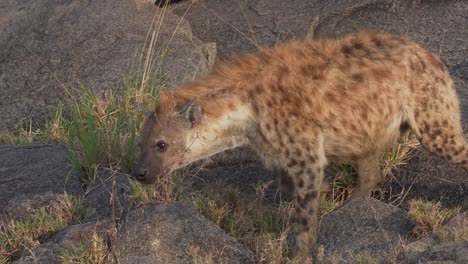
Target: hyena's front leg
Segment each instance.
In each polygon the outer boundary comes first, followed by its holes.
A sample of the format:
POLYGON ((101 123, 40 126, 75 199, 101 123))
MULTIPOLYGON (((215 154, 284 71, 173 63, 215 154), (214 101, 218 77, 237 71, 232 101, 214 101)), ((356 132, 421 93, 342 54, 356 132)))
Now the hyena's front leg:
POLYGON ((302 146, 293 151, 299 154, 298 157, 291 158, 287 164, 288 172, 293 180, 295 193, 296 209, 294 219, 293 233, 295 236, 296 254, 299 258, 301 263, 310 262, 316 238, 321 185, 324 177, 324 169, 326 162, 321 142, 313 146, 306 147, 302 146))

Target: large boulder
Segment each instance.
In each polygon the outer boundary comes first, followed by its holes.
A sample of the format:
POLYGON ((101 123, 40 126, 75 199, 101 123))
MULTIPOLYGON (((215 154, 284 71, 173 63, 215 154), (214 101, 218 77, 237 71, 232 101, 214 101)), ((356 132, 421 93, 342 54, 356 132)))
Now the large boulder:
POLYGON ((123 263, 137 263, 137 259, 144 258, 147 264, 150 258, 155 263, 177 264, 192 263, 256 263, 253 254, 244 246, 238 243, 217 226, 201 215, 197 211, 190 202, 178 202, 167 204, 150 204, 129 212, 123 227, 119 232, 118 247, 123 263))
POLYGON ((356 254, 363 254, 375 257, 379 257, 391 252, 398 246, 402 238, 408 238, 413 226, 405 212, 398 208, 384 203, 372 198, 352 200, 340 208, 323 217, 319 230, 319 243, 324 246, 326 255, 338 254, 344 257, 356 254))
POLYGON ((209 70, 213 63, 216 52, 215 44, 205 44, 192 35, 190 27, 186 21, 168 12, 163 14, 151 1, 139 0, 62 1, 52 0, 24 1, 5 0, 0 5, 0 63, 0 88, 2 92, 0 99, 0 130, 13 129, 22 121, 32 119, 40 123, 48 112, 48 108, 62 101, 71 87, 82 88, 81 83, 94 90, 122 90, 125 78, 138 77, 142 72, 147 52, 142 50, 148 36, 158 33, 153 53, 156 59, 149 64, 154 66, 149 71, 150 81, 156 79, 170 86, 175 86, 209 70), (161 27, 151 28, 152 22, 164 17, 161 27))
POLYGON ((51 145, 13 146, 8 145, 0 146, 0 209, 7 205, 10 200, 15 197, 17 198, 22 195, 28 195, 46 193, 61 193, 65 192, 76 195, 81 193, 81 185, 78 176, 70 172, 72 168, 72 164, 69 160, 68 150, 65 146, 51 145))

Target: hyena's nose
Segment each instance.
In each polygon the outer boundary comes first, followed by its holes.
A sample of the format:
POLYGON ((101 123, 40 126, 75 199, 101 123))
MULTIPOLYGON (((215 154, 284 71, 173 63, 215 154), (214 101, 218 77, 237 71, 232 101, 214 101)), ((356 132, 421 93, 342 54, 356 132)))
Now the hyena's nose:
POLYGON ((135 171, 133 176, 138 180, 140 180, 140 181, 144 179, 147 174, 147 170, 145 169, 140 169, 135 171))

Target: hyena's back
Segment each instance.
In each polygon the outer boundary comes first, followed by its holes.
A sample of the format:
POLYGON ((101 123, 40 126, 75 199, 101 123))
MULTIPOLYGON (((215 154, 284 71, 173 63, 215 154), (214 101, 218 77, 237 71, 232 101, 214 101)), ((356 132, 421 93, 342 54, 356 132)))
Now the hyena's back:
POLYGON ((357 161, 379 153, 397 139, 402 129, 411 128, 424 145, 431 151, 467 168, 467 148, 463 138, 460 118, 459 101, 452 81, 443 63, 427 49, 404 37, 392 34, 363 32, 355 34, 339 40, 326 40, 309 43, 293 43, 262 51, 259 56, 261 67, 254 69, 262 76, 257 85, 252 86, 249 97, 255 97, 253 108, 262 131, 270 141, 287 142, 291 137, 296 138, 301 134, 307 134, 314 127, 320 126, 323 135, 324 152, 328 160, 339 161, 357 161))

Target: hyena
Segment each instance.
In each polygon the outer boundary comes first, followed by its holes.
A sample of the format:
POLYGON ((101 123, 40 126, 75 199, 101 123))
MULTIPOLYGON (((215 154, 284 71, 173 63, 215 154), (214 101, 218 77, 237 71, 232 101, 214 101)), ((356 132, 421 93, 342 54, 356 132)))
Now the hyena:
POLYGON ((357 188, 352 194, 352 198, 369 196, 372 189, 382 178, 379 168, 379 157, 384 150, 395 143, 403 131, 410 129, 426 149, 468 170, 468 148, 463 136, 459 103, 454 84, 441 60, 425 48, 406 37, 387 33, 358 32, 339 39, 324 39, 292 42, 261 50, 254 54, 241 55, 217 66, 210 75, 187 84, 176 90, 160 92, 160 101, 153 114, 148 116, 142 135, 141 156, 133 174, 136 178, 145 183, 153 183, 178 168, 228 149, 244 145, 253 147, 268 167, 285 171, 294 185, 295 213, 294 230, 297 253, 302 259, 309 259, 315 240, 320 191, 325 167, 329 161, 350 163, 355 164, 359 175, 357 188))

